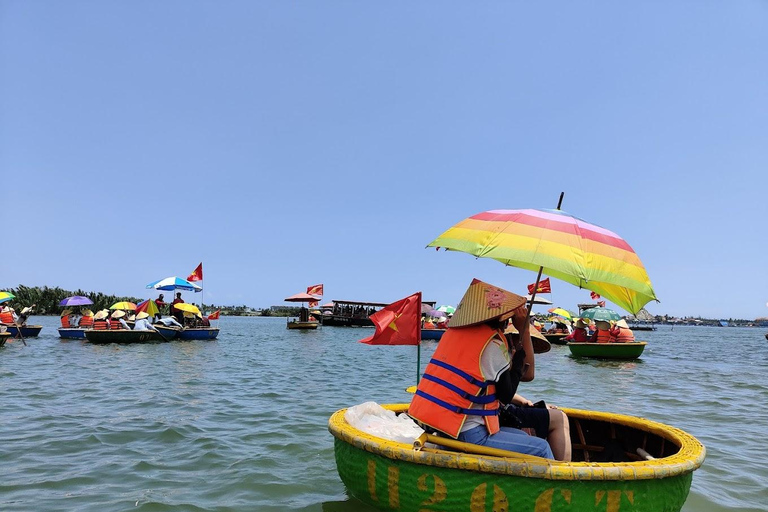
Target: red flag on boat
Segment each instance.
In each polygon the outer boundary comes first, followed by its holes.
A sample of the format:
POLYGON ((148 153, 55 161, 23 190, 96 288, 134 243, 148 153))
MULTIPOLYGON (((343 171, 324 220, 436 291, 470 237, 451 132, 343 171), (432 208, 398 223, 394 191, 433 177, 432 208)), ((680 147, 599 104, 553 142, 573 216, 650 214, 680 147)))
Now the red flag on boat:
POLYGON ((310 295, 314 295, 321 296, 323 295, 323 284, 316 284, 318 285, 309 286, 306 293, 310 295))
POLYGON ((217 310, 216 312, 209 315, 208 315, 207 319, 210 320, 218 320, 220 316, 220 310, 217 310))
POLYGON ((421 291, 406 298, 402 299, 387 306, 369 317, 375 325, 375 333, 370 337, 360 340, 361 343, 376 345, 419 345, 421 333, 421 291))
POLYGON ((187 277, 187 281, 193 282, 197 281, 201 281, 203 280, 203 276, 202 261, 193 272, 187 277))
POLYGON ((605 307, 606 305, 606 301, 597 301, 597 305, 600 307, 605 307))
POLYGON ((600 299, 601 297, 600 295, 593 291, 591 291, 590 294, 591 299, 596 300, 596 299, 600 299))
MULTIPOLYGON (((536 289, 536 293, 551 293, 550 278, 542 279, 538 284, 538 288, 536 289)), ((536 283, 534 283, 527 286, 528 292, 529 294, 533 294, 536 283)))

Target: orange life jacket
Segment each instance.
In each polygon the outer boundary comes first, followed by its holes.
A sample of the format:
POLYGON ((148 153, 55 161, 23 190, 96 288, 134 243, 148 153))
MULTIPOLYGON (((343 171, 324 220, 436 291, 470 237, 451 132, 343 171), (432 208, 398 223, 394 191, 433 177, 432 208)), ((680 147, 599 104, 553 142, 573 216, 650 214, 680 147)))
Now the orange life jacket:
POLYGON ((93 329, 96 330, 108 330, 109 326, 107 321, 104 319, 100 319, 102 320, 97 320, 93 321, 93 329))
POLYGON ((435 327, 434 323, 430 322, 425 322, 423 326, 424 329, 435 329, 435 327))
POLYGON ((71 326, 69 318, 69 315, 65 315, 61 317, 61 327, 66 328, 70 328, 71 326))
POLYGON ((498 336, 503 340, 503 334, 484 324, 471 327, 448 329, 442 337, 440 343, 427 367, 409 407, 408 414, 417 420, 452 437, 457 438, 468 415, 482 416, 490 435, 499 432, 499 402, 495 394, 495 382, 484 378, 480 366, 481 356, 484 350, 493 339, 498 336), (469 409, 473 403, 483 405, 482 409, 469 409))
POLYGON ((84 328, 93 326, 94 321, 92 316, 83 316, 80 320, 79 326, 84 328))
POLYGON ((635 338, 632 330, 627 328, 615 327, 612 333, 614 340, 612 341, 619 343, 623 343, 634 342, 635 338))
POLYGON ((600 343, 611 343, 611 330, 604 330, 598 329, 594 336, 593 342, 600 343))
POLYGON ((120 319, 112 319, 110 322, 110 329, 112 330, 116 330, 123 329, 123 328, 119 320, 120 319))
POLYGON ((0 312, 0 322, 6 324, 13 324, 14 322, 13 313, 9 311, 5 312, 0 312))

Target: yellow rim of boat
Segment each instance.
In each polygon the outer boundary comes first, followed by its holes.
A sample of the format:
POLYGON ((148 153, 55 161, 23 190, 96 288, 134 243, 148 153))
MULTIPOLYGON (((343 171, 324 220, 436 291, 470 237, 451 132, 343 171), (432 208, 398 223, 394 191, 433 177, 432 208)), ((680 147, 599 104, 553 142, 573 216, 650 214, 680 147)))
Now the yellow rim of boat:
MULTIPOLYGON (((336 438, 360 449, 391 459, 425 465, 495 474, 555 480, 643 480, 667 478, 691 472, 702 465, 707 450, 696 438, 677 428, 642 418, 618 414, 562 408, 567 415, 587 420, 595 420, 624 425, 659 436, 681 447, 675 455, 653 460, 619 463, 573 462, 519 460, 486 455, 476 455, 439 450, 418 451, 411 445, 384 439, 368 434, 349 425, 344 418, 345 408, 333 414, 329 420, 329 430, 336 438)), ((406 411, 410 404, 395 404, 381 406, 397 413, 406 411)))

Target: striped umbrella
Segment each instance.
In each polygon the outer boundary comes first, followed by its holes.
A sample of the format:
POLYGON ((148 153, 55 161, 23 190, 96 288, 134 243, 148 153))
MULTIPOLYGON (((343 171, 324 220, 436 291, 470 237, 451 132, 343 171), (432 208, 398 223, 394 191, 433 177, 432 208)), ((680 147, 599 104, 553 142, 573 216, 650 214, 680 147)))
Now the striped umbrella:
POLYGON ((477 257, 491 258, 511 266, 537 271, 597 293, 634 314, 650 301, 656 299, 650 280, 639 258, 629 244, 615 233, 572 216, 561 210, 521 209, 517 210, 494 210, 483 212, 463 220, 443 233, 427 246, 469 253, 477 257))
POLYGON ((6 302, 11 300, 15 298, 15 296, 9 292, 2 291, 4 292, 0 292, 0 303, 6 302))

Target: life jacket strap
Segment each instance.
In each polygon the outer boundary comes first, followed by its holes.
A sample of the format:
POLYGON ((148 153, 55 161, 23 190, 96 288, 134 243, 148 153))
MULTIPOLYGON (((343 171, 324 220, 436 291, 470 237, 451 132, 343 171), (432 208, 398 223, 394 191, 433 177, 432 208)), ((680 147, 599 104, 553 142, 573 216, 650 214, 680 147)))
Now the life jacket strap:
POLYGON ((498 415, 498 408, 490 409, 470 409, 458 407, 426 393, 418 389, 415 394, 438 405, 453 412, 458 414, 480 416, 494 416, 498 415))
POLYGON ((491 385, 495 384, 495 381, 490 380, 486 381, 479 380, 475 378, 469 374, 458 368, 454 366, 434 358, 430 360, 430 363, 450 371, 460 376, 472 384, 484 389, 491 385))
POLYGON ((425 373, 422 378, 438 384, 451 390, 463 398, 468 400, 476 404, 488 404, 496 401, 496 396, 493 394, 478 396, 472 395, 459 387, 438 377, 425 373))

